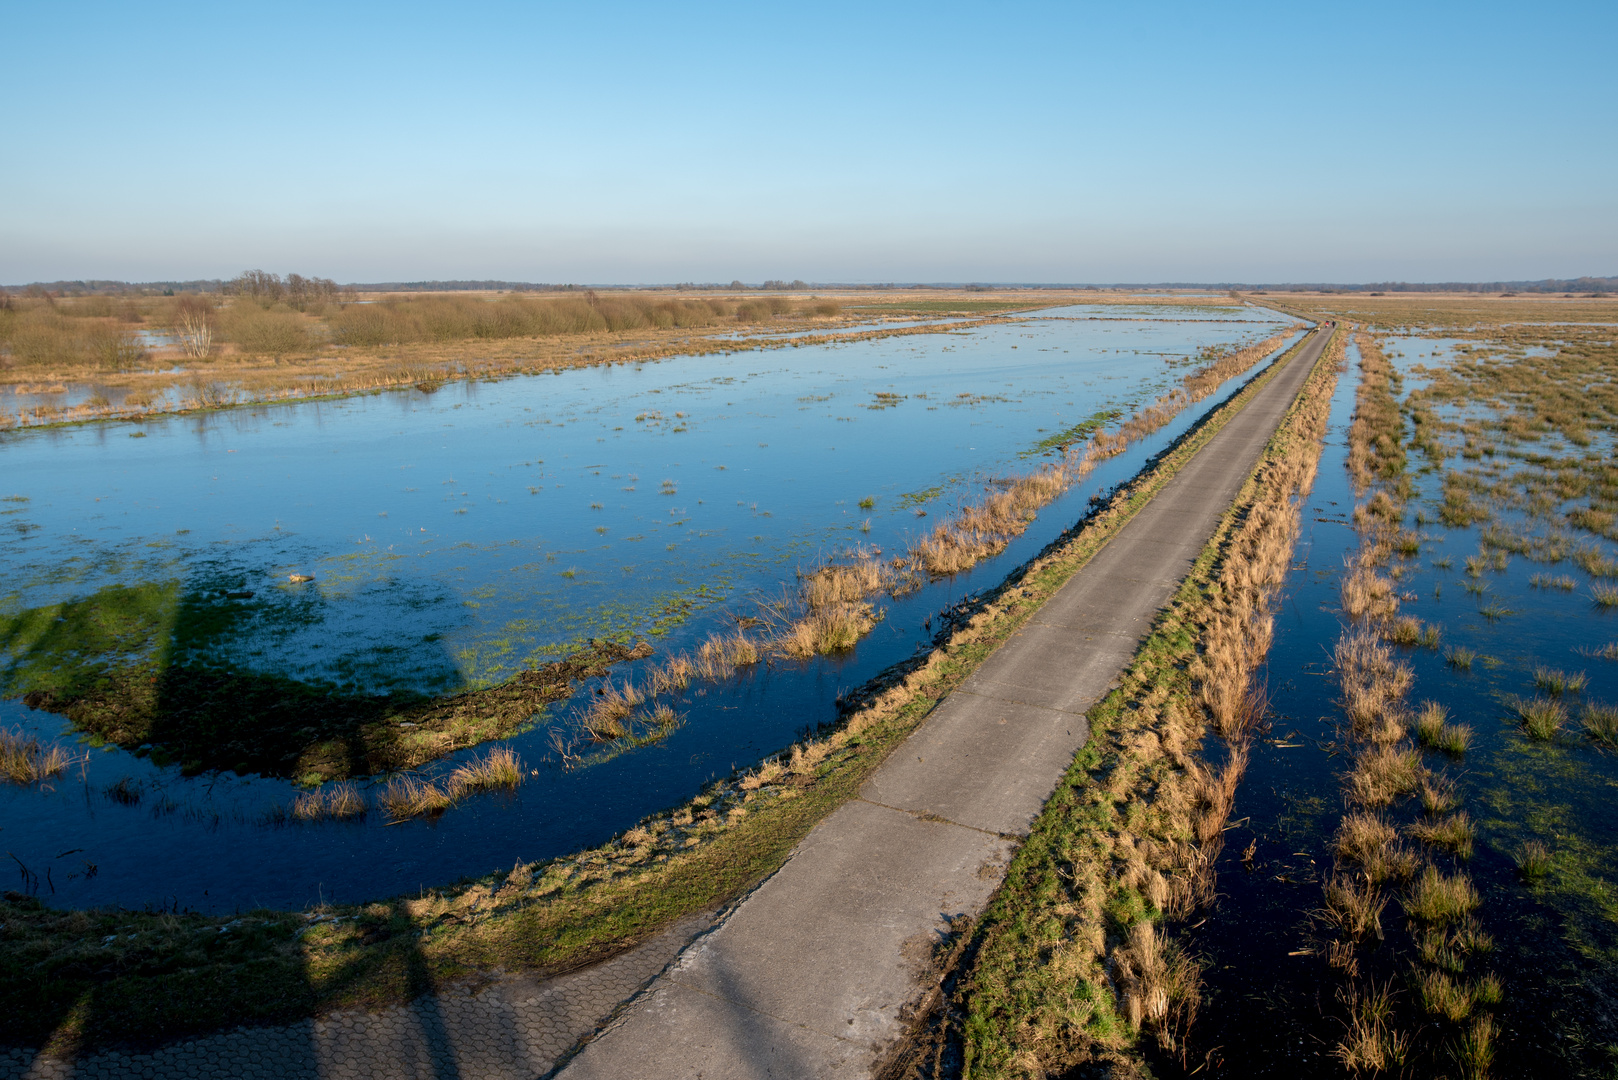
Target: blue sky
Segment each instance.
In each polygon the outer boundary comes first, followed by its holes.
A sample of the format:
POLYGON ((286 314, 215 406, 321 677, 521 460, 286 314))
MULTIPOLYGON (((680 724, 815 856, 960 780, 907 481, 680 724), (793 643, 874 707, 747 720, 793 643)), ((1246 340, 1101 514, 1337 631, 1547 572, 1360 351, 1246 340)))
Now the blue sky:
POLYGON ((251 266, 362 281, 460 277, 603 283, 785 279, 836 281, 1482 280, 1618 273, 1617 4, 818 4, 117 5, 2 1, 0 87, 8 106, 0 138, 0 281, 227 277, 251 266))

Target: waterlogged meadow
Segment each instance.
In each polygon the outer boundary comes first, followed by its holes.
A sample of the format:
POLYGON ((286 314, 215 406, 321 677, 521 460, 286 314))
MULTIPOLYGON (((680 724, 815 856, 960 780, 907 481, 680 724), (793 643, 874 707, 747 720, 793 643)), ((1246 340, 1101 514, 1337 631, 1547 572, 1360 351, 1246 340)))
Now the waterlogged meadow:
POLYGON ((1232 1076, 1444 1075, 1455 1076, 1612 1076, 1618 1061, 1611 1016, 1618 1003, 1618 817, 1612 797, 1618 786, 1618 640, 1615 434, 1618 430, 1618 364, 1611 304, 1485 297, 1454 301, 1319 302, 1319 309, 1364 322, 1351 380, 1344 380, 1267 665, 1269 736, 1256 742, 1218 870, 1222 901, 1192 936, 1202 972, 1193 1036, 1162 1069, 1232 1076))
POLYGON ((1082 517, 1091 495, 1133 474, 1288 337, 1291 320, 1249 307, 1059 307, 958 331, 457 383, 330 401, 11 433, 0 451, 10 463, 0 515, 5 664, 0 720, 29 776, 0 788, 0 818, 21 890, 58 906, 167 904, 216 911, 388 896, 595 844, 835 719, 839 697, 927 643, 952 604, 1002 577, 1082 517), (1232 350, 1276 339, 1185 384, 1185 376, 1232 350))

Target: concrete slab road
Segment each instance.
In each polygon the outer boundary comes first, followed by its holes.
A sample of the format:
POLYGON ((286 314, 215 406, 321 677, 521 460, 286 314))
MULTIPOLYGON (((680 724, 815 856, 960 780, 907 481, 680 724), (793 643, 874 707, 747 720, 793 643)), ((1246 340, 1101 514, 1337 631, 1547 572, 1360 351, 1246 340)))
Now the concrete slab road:
POLYGON ((1089 733, 1083 714, 1113 683, 1211 535, 1321 353, 1330 330, 1322 328, 1132 521, 940 707, 866 783, 859 798, 839 809, 812 831, 785 865, 720 923, 700 936, 603 1032, 583 1048, 559 1074, 567 1080, 710 1080, 868 1076, 887 1057, 906 1030, 905 1010, 921 996, 931 948, 956 913, 978 914, 1003 877, 1007 860, 1089 733))

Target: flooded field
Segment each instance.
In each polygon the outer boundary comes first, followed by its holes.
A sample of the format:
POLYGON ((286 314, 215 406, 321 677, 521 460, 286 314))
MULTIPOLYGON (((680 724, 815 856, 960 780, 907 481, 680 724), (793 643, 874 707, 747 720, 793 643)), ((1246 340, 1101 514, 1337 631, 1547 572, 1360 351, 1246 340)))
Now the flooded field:
MULTIPOLYGON (((7 434, 0 526, 6 650, 0 727, 72 748, 74 763, 46 783, 0 786, 0 821, 21 889, 54 905, 163 905, 214 911, 383 897, 593 845, 836 717, 837 697, 929 641, 941 612, 1032 555, 1080 518, 1093 494, 1131 475, 1244 376, 1101 465, 1044 509, 1027 531, 974 570, 926 582, 880 602, 868 637, 830 657, 746 664, 737 678, 690 687, 654 737, 590 748, 572 737, 601 672, 592 668, 550 704, 497 731, 522 772, 500 792, 467 798, 441 817, 399 821, 377 810, 380 784, 367 760, 323 737, 334 716, 356 725, 389 724, 400 746, 415 738, 400 711, 508 684, 522 672, 586 654, 605 664, 644 640, 653 655, 617 665, 622 679, 781 607, 805 570, 856 551, 895 554, 985 490, 1162 395, 1208 350, 1253 343, 1282 331, 1291 320, 1251 308, 1059 308, 958 332, 587 369, 344 399, 7 434), (292 812, 315 781, 350 776, 365 813, 340 820, 292 812), (116 730, 121 711, 153 716, 150 742, 129 750, 64 733, 63 712, 91 730, 116 730), (243 716, 306 717, 309 736, 289 754, 256 738, 243 716), (219 732, 204 753, 194 733, 219 732)), ((420 755, 426 780, 486 760, 476 749, 420 755)))
POLYGON ((1266 669, 1270 728, 1256 741, 1218 867, 1219 904, 1187 935, 1204 971, 1196 1022, 1185 1050, 1157 1063, 1164 1072, 1235 1076, 1441 1075, 1610 1077, 1618 1067, 1618 892, 1618 586, 1615 354, 1609 321, 1578 316, 1491 317, 1471 301, 1452 313, 1409 303, 1351 312, 1378 332, 1358 338, 1373 380, 1343 377, 1333 406, 1332 432, 1304 521, 1266 669), (1363 427, 1351 435, 1357 395, 1363 427))

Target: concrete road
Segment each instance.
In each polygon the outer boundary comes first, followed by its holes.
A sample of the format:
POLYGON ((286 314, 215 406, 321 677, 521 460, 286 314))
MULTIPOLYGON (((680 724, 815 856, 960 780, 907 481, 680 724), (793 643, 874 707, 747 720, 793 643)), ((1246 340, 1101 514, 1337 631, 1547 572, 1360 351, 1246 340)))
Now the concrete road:
POLYGON ((1114 539, 944 703, 868 781, 859 798, 834 812, 805 839, 789 861, 720 923, 691 942, 670 967, 559 1073, 568 1080, 741 1080, 869 1076, 907 1030, 905 1011, 924 993, 930 951, 955 913, 979 913, 1003 877, 1008 860, 1088 734, 1084 713, 1113 683, 1206 543, 1318 358, 1330 331, 1322 328, 1114 539))

